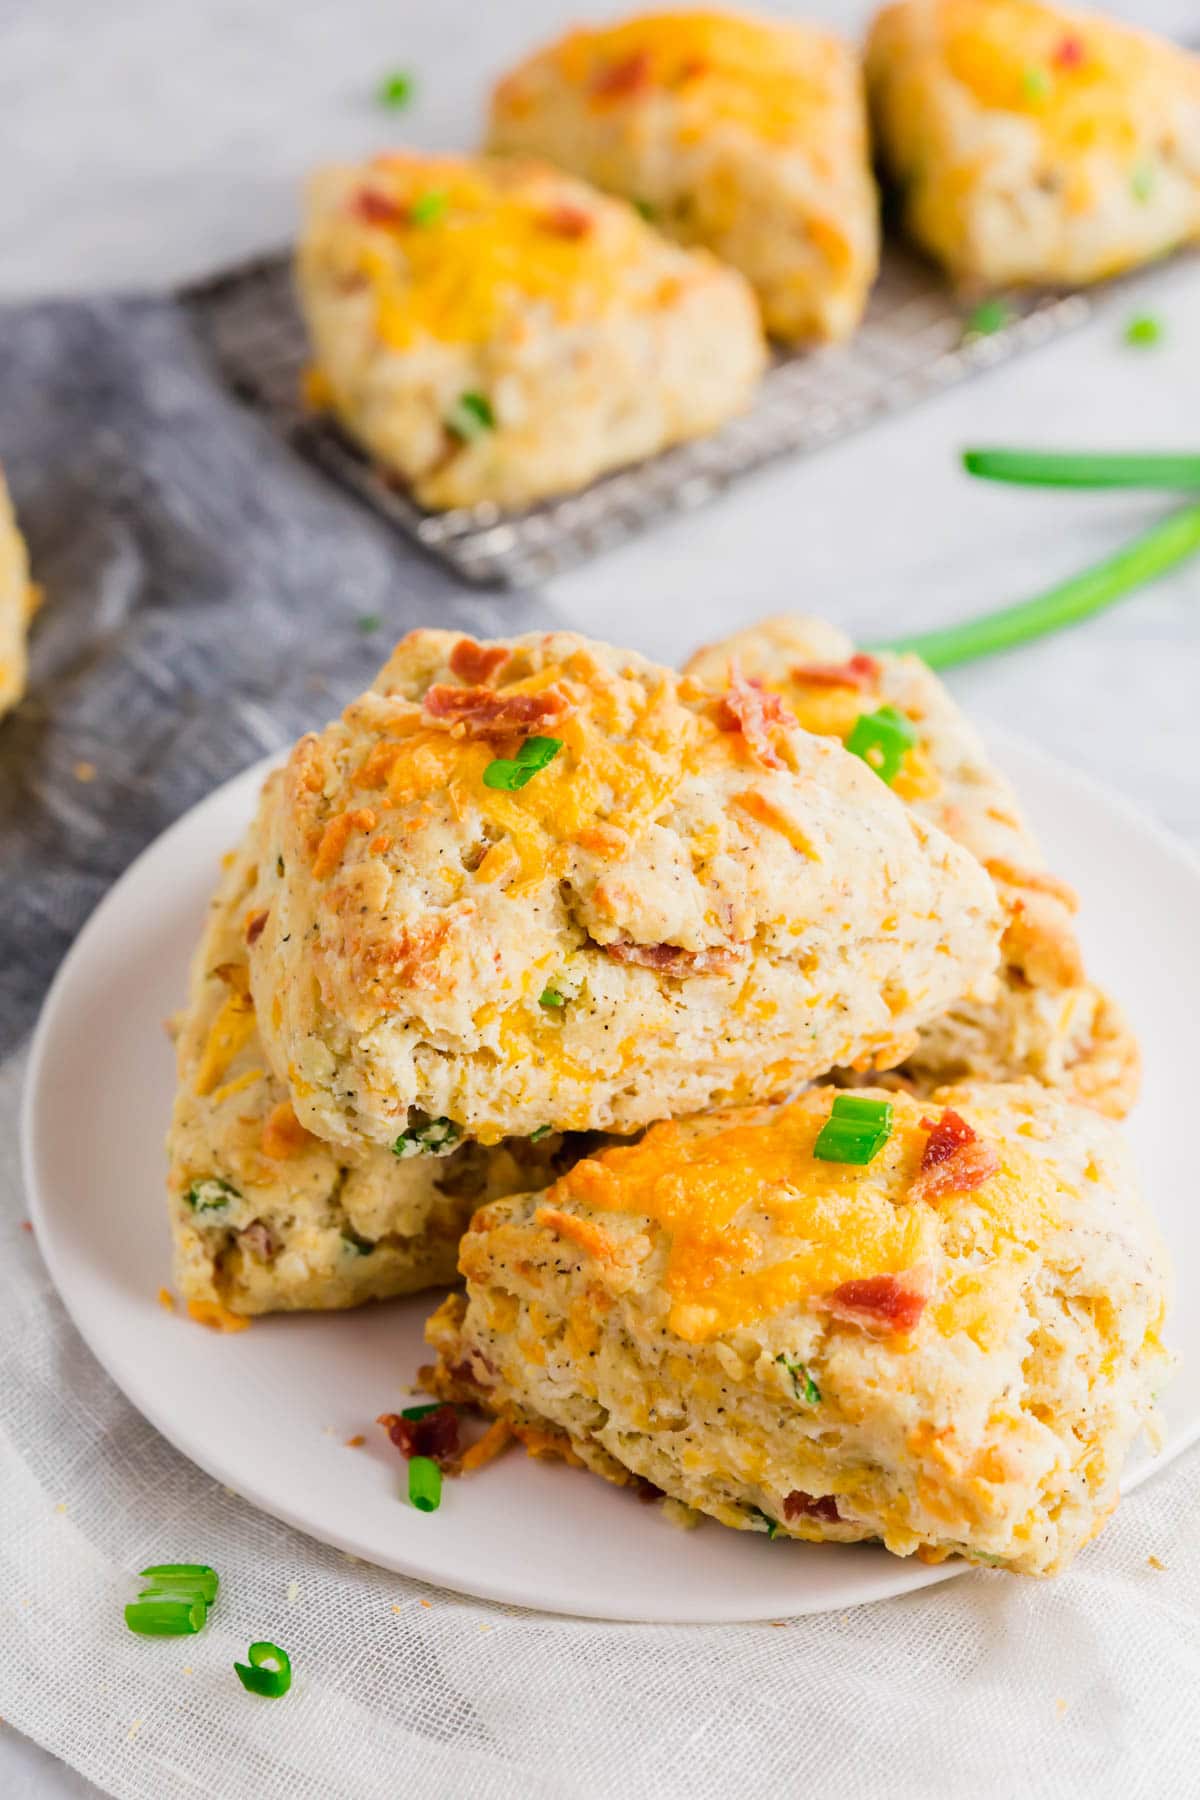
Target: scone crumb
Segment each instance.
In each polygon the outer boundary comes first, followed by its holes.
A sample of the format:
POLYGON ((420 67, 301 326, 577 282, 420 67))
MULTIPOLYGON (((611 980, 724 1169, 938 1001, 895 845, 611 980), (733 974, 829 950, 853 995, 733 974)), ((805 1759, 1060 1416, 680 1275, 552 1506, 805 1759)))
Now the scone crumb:
POLYGON ((1155 1555, 1152 1554, 1147 1557, 1148 1566, 1160 1572, 1166 1572, 1166 1565, 1155 1555))
POLYGON ((159 1305, 168 1312, 173 1312, 175 1308, 175 1300, 169 1289, 164 1286, 159 1288, 157 1296, 159 1305))
POLYGON ((97 770, 95 764, 86 760, 79 760, 74 764, 73 773, 76 780, 82 783, 90 783, 96 778, 97 770))
POLYGON ((361 1447, 366 1441, 364 1434, 354 1434, 345 1441, 345 1447, 356 1448, 361 1447))

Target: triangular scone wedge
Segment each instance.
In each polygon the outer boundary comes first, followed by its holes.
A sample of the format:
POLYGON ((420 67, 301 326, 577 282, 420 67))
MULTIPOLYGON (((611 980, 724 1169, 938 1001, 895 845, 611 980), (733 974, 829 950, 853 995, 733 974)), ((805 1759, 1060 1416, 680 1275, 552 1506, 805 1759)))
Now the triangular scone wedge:
POLYGON ((902 221, 910 234, 965 284, 1080 283, 1106 278, 1200 236, 1200 60, 1188 51, 1110 19, 1023 0, 899 0, 876 16, 867 47, 867 77, 877 145, 885 168, 899 189, 902 221))
POLYGON ((845 338, 861 319, 878 261, 878 202, 870 165, 861 69, 857 50, 818 27, 728 12, 703 11, 641 16, 614 25, 579 29, 527 59, 500 83, 492 101, 490 145, 543 156, 636 203, 660 229, 686 244, 703 244, 746 276, 757 291, 768 331, 787 341, 845 338))
POLYGON ((637 656, 566 632, 479 644, 454 633, 420 629, 402 640, 372 687, 322 732, 302 739, 260 810, 258 879, 248 934, 252 986, 267 1052, 305 1124, 330 1141, 390 1143, 413 1111, 450 1119, 482 1142, 551 1128, 629 1132, 665 1115, 780 1092, 839 1063, 895 1062, 911 1048, 917 1028, 992 975, 1000 920, 992 885, 975 860, 903 806, 858 759, 775 713, 755 688, 712 691, 637 656))
POLYGON ((999 984, 991 998, 957 1000, 941 1017, 922 1028, 918 1047, 903 1068, 926 1086, 966 1077, 993 1080, 1033 1077, 1115 1116, 1124 1116, 1137 1097, 1140 1065, 1136 1042, 1116 1003, 1087 979, 1073 921, 1077 905, 1073 890, 1049 872, 1009 782, 993 767, 975 730, 933 672, 915 656, 861 655, 843 632, 820 619, 785 614, 697 652, 686 668, 701 680, 718 681, 734 666, 781 697, 806 729, 844 740, 860 715, 891 705, 917 725, 920 741, 907 753, 892 789, 925 819, 941 828, 978 858, 993 878, 1005 920, 999 984))
POLYGON ((1161 1337, 1170 1284, 1167 1258, 1115 1125, 1029 1083, 948 1088, 925 1102, 876 1090, 855 1099, 892 1105, 891 1135, 865 1166, 819 1160, 813 1152, 836 1098, 833 1088, 814 1088, 792 1103, 654 1126, 636 1147, 611 1148, 583 1161, 549 1190, 481 1207, 461 1247, 467 1290, 448 1299, 426 1327, 438 1364, 421 1378, 446 1399, 481 1403, 542 1455, 557 1450, 616 1482, 640 1481, 730 1527, 809 1541, 881 1540, 892 1552, 938 1562, 953 1553, 1033 1575, 1060 1571, 1116 1506, 1123 1462, 1141 1426, 1156 1433, 1155 1396, 1170 1366, 1161 1337))
POLYGON ((253 833, 229 860, 194 958, 188 1006, 177 1023, 178 1088, 168 1140, 168 1187, 176 1285, 195 1318, 218 1325, 265 1312, 340 1308, 411 1292, 454 1279, 458 1241, 473 1209, 485 1199, 543 1184, 571 1160, 561 1138, 508 1142, 487 1150, 444 1129, 416 1130, 405 1155, 367 1145, 352 1157, 319 1141, 298 1124, 284 1085, 269 1072, 249 992, 245 937, 246 915, 257 869, 253 833))
POLYGON ((432 157, 409 150, 322 172, 311 182, 298 257, 298 293, 315 357, 310 392, 381 465, 411 487, 422 506, 441 509, 491 502, 509 508, 584 486, 602 473, 712 431, 748 404, 766 359, 754 296, 741 276, 708 255, 673 246, 624 205, 547 166, 502 159, 432 157))
POLYGON ((2 472, 0 470, 0 717, 17 703, 25 689, 27 662, 26 641, 29 624, 39 599, 39 591, 31 582, 26 546, 17 525, 2 472))

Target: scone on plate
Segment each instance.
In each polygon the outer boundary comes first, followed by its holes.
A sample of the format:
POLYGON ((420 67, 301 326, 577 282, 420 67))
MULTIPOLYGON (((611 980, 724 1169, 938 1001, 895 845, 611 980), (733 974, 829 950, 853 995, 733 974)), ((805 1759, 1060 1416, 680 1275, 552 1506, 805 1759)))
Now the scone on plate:
POLYGON ((713 430, 747 405, 765 363, 765 350, 753 295, 741 277, 707 255, 672 246, 629 208, 548 167, 526 161, 435 157, 411 151, 379 156, 362 166, 326 168, 311 183, 297 266, 298 291, 313 350, 312 393, 380 465, 407 484, 425 507, 443 509, 489 502, 511 508, 579 488, 608 471, 713 430))
POLYGON ((462 1245, 466 1294, 450 1297, 426 1327, 439 1361, 423 1378, 446 1399, 481 1403, 542 1453, 558 1451, 618 1483, 637 1478, 733 1528, 807 1540, 881 1540, 892 1552, 937 1561, 952 1553, 1036 1575, 1061 1570, 1115 1507, 1123 1462, 1141 1426, 1155 1426, 1153 1397, 1169 1365, 1160 1337, 1169 1284, 1166 1259, 1114 1125, 1031 1084, 950 1087, 923 1104, 907 1095, 811 1089, 795 1102, 655 1126, 640 1143, 587 1158, 547 1191, 483 1206, 462 1245))
POLYGON ((1024 0, 899 0, 877 15, 867 48, 867 78, 878 150, 899 195, 902 220, 911 236, 965 284, 1084 283, 1108 277, 1200 236, 1200 59, 1181 48, 1110 19, 1024 0))
POLYGON ((785 614, 698 651, 686 668, 699 679, 719 682, 734 667, 780 696, 807 730, 849 741, 863 718, 893 708, 912 729, 891 781, 893 792, 977 857, 994 880, 1005 921, 998 986, 987 996, 957 999, 940 1017, 926 1024, 903 1070, 926 1088, 965 1078, 1000 1080, 1034 1077, 1114 1116, 1124 1116, 1137 1098, 1140 1065, 1136 1041, 1118 1006, 1087 978, 1074 926, 1074 891, 1050 872, 1009 783, 992 765, 976 732, 937 677, 915 655, 859 654, 843 631, 819 619, 785 614))
POLYGON ((442 1121, 420 1121, 394 1149, 364 1146, 353 1156, 324 1144, 299 1125, 284 1085, 269 1069, 249 992, 245 937, 246 912, 255 877, 256 848, 251 836, 229 860, 194 959, 189 1002, 177 1030, 178 1088, 168 1140, 168 1188, 176 1286, 195 1318, 216 1324, 270 1311, 342 1308, 454 1280, 458 1241, 474 1207, 484 1199, 542 1184, 568 1165, 562 1138, 507 1142, 485 1151, 442 1121))
POLYGON ((909 810, 842 745, 803 733, 780 704, 742 681, 711 690, 632 654, 563 631, 481 644, 452 632, 418 629, 402 640, 370 689, 322 732, 302 738, 260 809, 258 874, 247 935, 252 989, 271 1066, 285 1073, 300 1120, 329 1142, 389 1144, 417 1115, 448 1119, 484 1142, 546 1129, 631 1131, 667 1114, 778 1094, 835 1063, 895 1062, 911 1048, 914 1030, 991 976, 1000 922, 992 885, 975 860, 909 810))
POLYGON ((24 693, 26 677, 26 641, 29 623, 38 602, 38 591, 31 581, 26 547, 16 522, 3 475, 0 470, 0 716, 12 708, 24 693))
POLYGON ((727 12, 703 11, 640 16, 615 25, 578 29, 527 59, 500 83, 493 98, 489 142, 496 149, 536 153, 636 203, 664 231, 686 244, 703 244, 747 276, 758 294, 768 332, 789 342, 846 338, 860 320, 878 263, 878 204, 870 166, 861 67, 855 50, 818 27, 727 12))

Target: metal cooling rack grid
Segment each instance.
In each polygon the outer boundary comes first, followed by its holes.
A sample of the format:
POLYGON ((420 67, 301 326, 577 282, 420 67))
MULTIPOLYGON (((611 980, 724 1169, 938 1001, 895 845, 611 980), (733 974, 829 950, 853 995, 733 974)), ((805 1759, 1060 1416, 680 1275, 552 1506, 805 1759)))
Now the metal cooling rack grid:
POLYGON ((853 340, 839 348, 776 356, 752 408, 717 433, 603 478, 586 490, 511 514, 489 504, 429 514, 388 481, 329 420, 305 414, 299 397, 307 343, 291 289, 290 260, 284 253, 255 259, 182 290, 181 298, 232 391, 265 415, 275 430, 473 585, 529 586, 632 537, 669 514, 696 509, 742 476, 787 454, 811 451, 1081 325, 1094 312, 1094 300, 1084 293, 1006 295, 1007 322, 988 336, 963 335, 970 311, 928 265, 898 245, 889 244, 865 321, 853 340))

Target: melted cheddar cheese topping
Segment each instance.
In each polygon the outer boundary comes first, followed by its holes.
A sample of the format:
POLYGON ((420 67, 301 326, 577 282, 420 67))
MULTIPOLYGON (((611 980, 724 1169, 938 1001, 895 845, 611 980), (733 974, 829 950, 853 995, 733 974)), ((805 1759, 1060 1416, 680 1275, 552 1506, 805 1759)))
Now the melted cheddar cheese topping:
POLYGON ((1007 1143, 994 1144, 1001 1161, 997 1172, 968 1194, 928 1202, 908 1197, 928 1136, 921 1122, 925 1109, 906 1095, 892 1095, 894 1130, 884 1149, 865 1168, 816 1160, 811 1151, 832 1107, 832 1092, 816 1090, 773 1111, 730 1115, 720 1122, 666 1123, 652 1127, 639 1144, 608 1149, 578 1164, 547 1193, 548 1205, 573 1203, 657 1225, 668 1237, 665 1278, 671 1329, 686 1341, 698 1342, 760 1323, 772 1315, 825 1294, 846 1281, 932 1266, 941 1273, 931 1317, 944 1335, 965 1330, 982 1343, 997 1340, 1020 1297, 1020 1274, 1058 1218, 1058 1186, 1049 1171, 1025 1150, 1007 1143), (970 1244, 960 1252, 955 1240, 955 1216, 963 1206, 971 1210, 970 1244))

